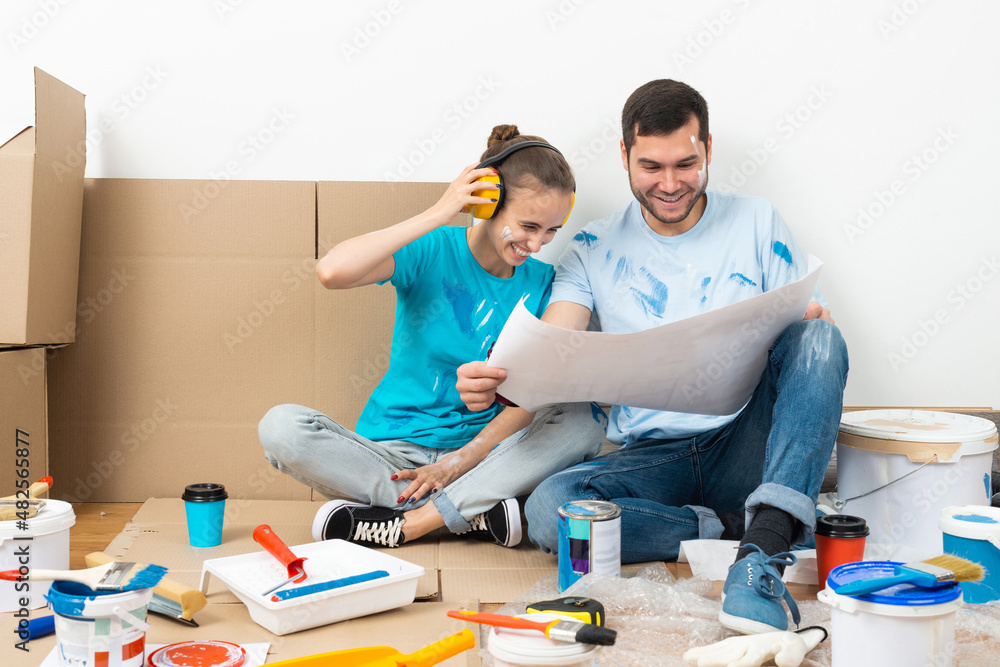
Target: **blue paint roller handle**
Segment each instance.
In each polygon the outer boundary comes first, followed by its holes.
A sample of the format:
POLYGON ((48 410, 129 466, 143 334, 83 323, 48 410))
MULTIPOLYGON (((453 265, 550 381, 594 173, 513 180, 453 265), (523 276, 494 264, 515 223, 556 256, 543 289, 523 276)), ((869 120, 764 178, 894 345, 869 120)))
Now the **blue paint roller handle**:
POLYGON ((312 594, 376 579, 388 577, 389 573, 384 570, 378 570, 356 575, 349 576, 325 582, 314 584, 278 591, 271 598, 272 601, 281 601, 312 594))

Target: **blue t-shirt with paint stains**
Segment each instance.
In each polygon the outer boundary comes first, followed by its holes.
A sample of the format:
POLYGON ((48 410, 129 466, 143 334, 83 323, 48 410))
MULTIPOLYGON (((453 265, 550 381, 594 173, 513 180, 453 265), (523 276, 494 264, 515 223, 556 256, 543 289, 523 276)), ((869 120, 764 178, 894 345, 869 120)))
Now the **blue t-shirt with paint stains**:
POLYGON ((510 313, 523 297, 528 310, 540 317, 548 302, 555 268, 530 256, 507 280, 489 274, 477 262, 467 244, 465 227, 440 227, 394 253, 395 271, 390 281, 396 289, 397 301, 389 369, 365 406, 356 426, 356 432, 374 441, 402 440, 433 448, 456 448, 467 444, 503 408, 499 404, 480 412, 469 412, 455 388, 457 367, 471 360, 484 360, 510 313))
MULTIPOLYGON (((706 208, 701 219, 690 231, 676 237, 664 237, 653 232, 644 221, 638 201, 601 220, 589 223, 575 236, 561 258, 550 301, 567 301, 582 304, 597 314, 603 332, 632 333, 682 319, 731 304, 798 280, 807 272, 807 263, 787 226, 773 206, 763 198, 709 191, 706 208)), ((625 445, 648 439, 673 439, 690 437, 720 427, 736 417, 667 412, 624 406, 612 406, 607 436, 613 442, 625 445)), ((817 289, 814 299, 826 305, 817 289)))

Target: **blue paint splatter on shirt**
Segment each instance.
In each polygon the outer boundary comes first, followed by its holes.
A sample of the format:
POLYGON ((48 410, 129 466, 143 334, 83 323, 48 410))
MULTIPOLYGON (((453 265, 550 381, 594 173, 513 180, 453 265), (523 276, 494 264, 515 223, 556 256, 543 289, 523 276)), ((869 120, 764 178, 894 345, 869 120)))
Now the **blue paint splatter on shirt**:
POLYGON ((707 302, 707 289, 711 281, 711 277, 707 277, 702 280, 701 286, 703 294, 700 300, 700 303, 703 307, 707 302))
POLYGON ((793 263, 791 254, 787 246, 779 241, 775 241, 773 244, 773 249, 774 253, 783 259, 786 263, 790 265, 793 263))
POLYGON ((612 281, 616 283, 623 278, 633 278, 633 272, 629 260, 625 257, 620 257, 612 277, 612 281))
POLYGON ((613 252, 612 250, 608 250, 605 257, 605 263, 608 264, 612 260, 613 256, 613 252))
POLYGON ((740 273, 732 273, 729 278, 738 282, 743 285, 752 286, 756 286, 756 283, 740 273))
POLYGON ((594 243, 598 241, 599 237, 583 230, 582 230, 573 237, 574 241, 585 243, 587 247, 593 247, 594 243))
POLYGON ((475 305, 475 299, 464 286, 450 281, 445 277, 442 281, 443 294, 452 306, 456 320, 462 332, 471 336, 476 332, 471 319, 475 305))
POLYGON ((668 296, 668 290, 667 286, 650 273, 647 269, 640 269, 648 280, 650 287, 650 292, 646 293, 634 288, 631 289, 633 296, 638 304, 643 307, 646 314, 652 314, 658 317, 662 317, 664 313, 668 296))

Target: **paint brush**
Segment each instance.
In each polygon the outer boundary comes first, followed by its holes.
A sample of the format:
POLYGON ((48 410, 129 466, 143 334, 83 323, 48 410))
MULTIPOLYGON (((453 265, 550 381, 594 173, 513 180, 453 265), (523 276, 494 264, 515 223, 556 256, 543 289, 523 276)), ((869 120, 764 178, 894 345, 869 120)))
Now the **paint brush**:
POLYGON ((451 610, 446 613, 450 617, 467 621, 508 628, 534 630, 542 633, 549 639, 566 642, 575 642, 598 645, 614 645, 616 638, 616 631, 574 620, 558 619, 547 622, 539 622, 531 621, 514 616, 451 610))
POLYGON ((167 572, 167 568, 157 565, 117 561, 86 569, 59 571, 32 568, 27 575, 22 575, 19 570, 9 570, 0 572, 0 580, 15 581, 64 581, 80 583, 95 591, 109 591, 120 592, 155 587, 167 572))
MULTIPOLYGON (((204 593, 176 581, 164 577, 156 585, 153 590, 153 596, 148 606, 149 611, 169 617, 192 627, 198 627, 198 623, 193 619, 193 615, 207 605, 207 599, 204 593)), ((88 566, 102 565, 115 561, 112 557, 103 552, 93 552, 85 556, 85 561, 88 566)))
POLYGON ((44 501, 34 500, 51 488, 53 481, 53 477, 47 476, 33 483, 26 491, 22 490, 15 494, 0 499, 0 521, 33 518, 44 505, 44 501), (28 507, 23 506, 27 501, 28 507))
POLYGON ((981 565, 960 557, 946 554, 923 561, 894 566, 895 576, 853 581, 833 589, 838 595, 855 596, 876 592, 900 584, 911 584, 926 588, 935 588, 958 582, 983 580, 985 572, 981 565))

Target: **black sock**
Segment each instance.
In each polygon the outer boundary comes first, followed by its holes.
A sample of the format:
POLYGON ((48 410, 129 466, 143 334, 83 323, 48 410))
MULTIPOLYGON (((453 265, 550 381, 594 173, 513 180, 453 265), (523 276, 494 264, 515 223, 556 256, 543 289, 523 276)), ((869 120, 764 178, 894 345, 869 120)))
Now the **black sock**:
MULTIPOLYGON (((797 520, 785 511, 769 506, 762 506, 758 511, 743 537, 736 559, 739 560, 755 551, 744 546, 752 543, 761 549, 769 556, 788 551, 791 546, 791 541, 796 525, 797 520)), ((777 566, 779 573, 783 573, 784 566, 777 566)))

